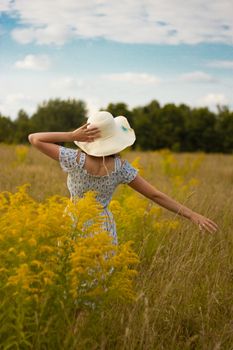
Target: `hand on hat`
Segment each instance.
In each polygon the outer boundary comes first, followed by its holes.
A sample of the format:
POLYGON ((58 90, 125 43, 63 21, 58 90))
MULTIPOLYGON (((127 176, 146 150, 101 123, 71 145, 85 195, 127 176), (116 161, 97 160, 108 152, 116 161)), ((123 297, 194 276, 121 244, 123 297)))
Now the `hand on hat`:
POLYGON ((89 127, 90 123, 86 123, 77 129, 71 132, 73 141, 86 142, 91 142, 95 141, 96 138, 100 137, 100 130, 95 126, 90 126, 89 127))

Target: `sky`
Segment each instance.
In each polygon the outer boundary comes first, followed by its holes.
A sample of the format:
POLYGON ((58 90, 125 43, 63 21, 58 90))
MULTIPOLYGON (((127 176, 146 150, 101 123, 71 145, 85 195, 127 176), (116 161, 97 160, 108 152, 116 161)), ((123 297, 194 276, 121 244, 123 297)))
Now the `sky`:
POLYGON ((233 2, 229 0, 124 0, 120 1, 106 0, 0 0, 0 113, 14 119, 21 108, 31 115, 35 112, 39 104, 51 98, 75 98, 86 102, 89 115, 111 103, 124 102, 131 108, 144 105, 156 99, 162 105, 169 103, 179 104, 184 103, 192 107, 206 106, 212 110, 216 110, 216 105, 226 105, 233 110, 233 2))

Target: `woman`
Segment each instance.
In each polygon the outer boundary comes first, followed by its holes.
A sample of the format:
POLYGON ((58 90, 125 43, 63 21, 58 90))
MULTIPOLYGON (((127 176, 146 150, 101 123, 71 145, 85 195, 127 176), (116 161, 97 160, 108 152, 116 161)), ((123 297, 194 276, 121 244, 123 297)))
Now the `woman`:
POLYGON ((109 112, 101 111, 88 118, 88 123, 73 131, 69 132, 46 132, 30 134, 28 138, 31 144, 48 156, 60 162, 62 169, 68 173, 67 184, 72 200, 75 196, 82 197, 86 191, 93 190, 97 192, 97 199, 103 206, 103 213, 107 219, 105 220, 104 225, 105 229, 112 235, 114 244, 118 244, 115 222, 112 213, 108 210, 108 206, 115 188, 121 183, 126 183, 132 188, 161 206, 186 218, 198 225, 200 230, 204 229, 210 232, 215 232, 218 227, 216 223, 174 200, 154 187, 138 174, 138 171, 126 160, 121 159, 118 153, 135 142, 135 135, 134 131, 130 126, 126 118, 122 116, 114 117, 109 112), (80 150, 76 150, 57 145, 56 142, 73 142, 79 146, 80 150))

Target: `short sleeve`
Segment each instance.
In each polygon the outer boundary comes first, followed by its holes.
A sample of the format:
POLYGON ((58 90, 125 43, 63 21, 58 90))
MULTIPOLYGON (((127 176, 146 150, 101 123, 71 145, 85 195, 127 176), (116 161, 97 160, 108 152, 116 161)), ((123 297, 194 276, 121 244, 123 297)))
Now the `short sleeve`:
POLYGON ((78 164, 77 161, 77 150, 61 146, 59 148, 59 162, 61 167, 63 171, 67 172, 71 171, 76 168, 77 168, 78 164))
POLYGON ((130 183, 133 179, 134 180, 138 172, 138 170, 131 165, 127 160, 125 160, 121 168, 120 173, 120 177, 121 183, 126 184, 130 183))

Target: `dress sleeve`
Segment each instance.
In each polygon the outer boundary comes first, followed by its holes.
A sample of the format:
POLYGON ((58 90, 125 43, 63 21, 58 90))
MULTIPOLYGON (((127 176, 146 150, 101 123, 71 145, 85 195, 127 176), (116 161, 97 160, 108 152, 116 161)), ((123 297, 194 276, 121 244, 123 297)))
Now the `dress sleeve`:
POLYGON ((77 150, 61 146, 59 148, 59 162, 61 167, 63 171, 68 172, 72 171, 73 170, 79 166, 78 162, 77 161, 77 156, 78 152, 77 150))
POLYGON ((124 184, 128 184, 129 183, 133 180, 134 180, 138 172, 138 170, 131 165, 127 160, 125 160, 121 168, 120 173, 120 182, 124 184))

